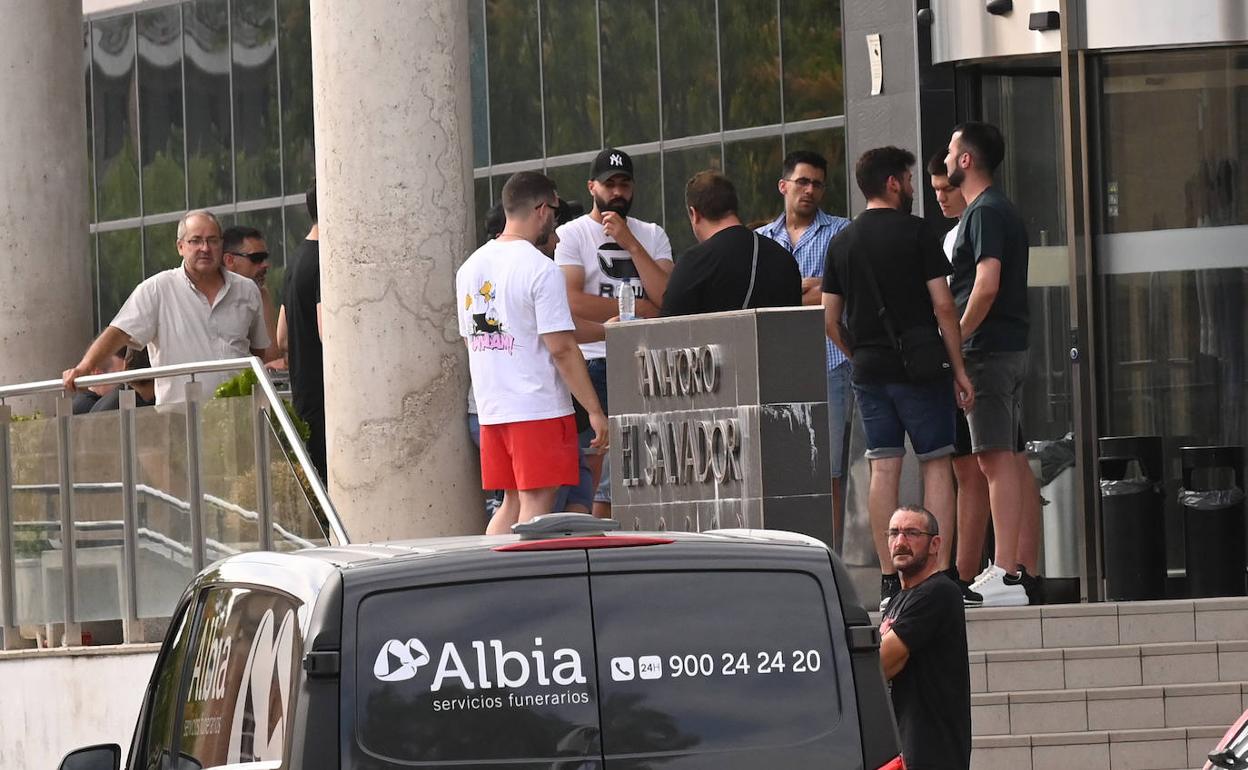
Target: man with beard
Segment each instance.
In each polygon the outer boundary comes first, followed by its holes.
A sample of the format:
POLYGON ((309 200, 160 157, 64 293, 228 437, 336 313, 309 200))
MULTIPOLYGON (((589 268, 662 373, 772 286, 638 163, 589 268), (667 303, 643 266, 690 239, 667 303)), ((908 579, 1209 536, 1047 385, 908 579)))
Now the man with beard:
MULTIPOLYGON (((637 317, 652 318, 659 315, 673 263, 670 242, 662 227, 627 216, 633 201, 633 164, 629 155, 617 149, 607 148, 600 152, 591 164, 588 188, 593 204, 591 212, 559 227, 555 260, 565 275, 569 303, 574 317, 594 322, 603 322, 617 315, 620 286, 631 279, 640 282, 635 307, 637 317)), ((581 345, 596 392, 604 409, 608 409, 605 340, 581 345)), ((590 454, 596 487, 594 514, 603 517, 610 517, 610 471, 603 456, 590 454)), ((590 435, 586 432, 581 435, 582 447, 588 446, 590 435)))
POLYGON ((920 506, 902 506, 892 515, 886 531, 892 563, 900 577, 901 591, 892 599, 881 621, 880 657, 884 675, 891 683, 891 694, 900 734, 905 765, 912 770, 965 770, 970 766, 971 740, 970 689, 965 614, 960 590, 941 569, 936 561, 942 542, 936 517, 920 506))
MULTIPOLYGON (((830 243, 824 272, 823 299, 827 335, 852 359, 854 391, 866 436, 870 464, 869 515, 881 571, 881 611, 900 589, 885 536, 887 521, 898 504, 899 486, 907 436, 922 469, 925 505, 935 514, 945 532, 954 530, 955 495, 950 457, 954 448, 956 408, 970 409, 974 393, 964 371, 956 312, 946 277, 950 271, 936 235, 924 220, 910 215, 914 194, 912 178, 913 153, 894 147, 867 150, 856 164, 856 180, 867 201, 867 208, 830 243), (920 339, 939 369, 915 373, 902 355, 901 339, 920 339)), ((941 570, 950 565, 950 543, 944 543, 936 559, 941 570)))
POLYGON ((244 226, 233 226, 223 231, 223 261, 227 270, 251 279, 255 282, 260 291, 266 325, 271 339, 277 340, 276 330, 278 313, 266 283, 270 255, 262 233, 256 228, 244 226))
POLYGON ((458 270, 456 280, 459 329, 466 342, 479 419, 483 489, 504 489, 504 500, 487 526, 487 534, 506 534, 514 524, 551 511, 558 487, 578 483, 577 439, 571 393, 588 411, 595 450, 607 447, 607 422, 574 337, 574 328, 562 274, 539 249, 553 237, 558 199, 553 181, 538 172, 519 172, 509 179, 501 191, 506 224, 500 234, 473 253, 458 270))

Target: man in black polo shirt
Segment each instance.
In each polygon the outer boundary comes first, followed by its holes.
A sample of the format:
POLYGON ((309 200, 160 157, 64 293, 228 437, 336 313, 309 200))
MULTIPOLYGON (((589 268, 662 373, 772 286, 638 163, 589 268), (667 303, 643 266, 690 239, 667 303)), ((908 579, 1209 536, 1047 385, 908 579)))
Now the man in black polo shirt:
POLYGON ((967 770, 970 763, 971 741, 970 690, 967 639, 961 590, 938 566, 936 559, 942 541, 935 516, 920 506, 902 506, 892 515, 886 533, 893 565, 899 575, 902 589, 890 602, 881 621, 880 659, 885 676, 891 683, 892 700, 901 738, 903 759, 908 770, 967 770))
POLYGON ((279 315, 278 330, 279 344, 286 343, 294 407, 299 416, 309 425, 310 435, 307 445, 310 456, 323 480, 327 478, 327 462, 324 403, 323 349, 321 338, 321 304, 319 258, 319 229, 317 213, 315 180, 306 193, 306 205, 312 224, 309 233, 297 249, 286 274, 283 305, 279 315))
POLYGON ((742 224, 737 213, 738 199, 732 182, 720 172, 708 170, 695 174, 686 185, 687 211, 693 231, 699 243, 679 258, 669 279, 662 306, 662 316, 672 316, 766 307, 798 306, 802 304, 801 274, 793 255, 771 239, 757 235, 742 224))

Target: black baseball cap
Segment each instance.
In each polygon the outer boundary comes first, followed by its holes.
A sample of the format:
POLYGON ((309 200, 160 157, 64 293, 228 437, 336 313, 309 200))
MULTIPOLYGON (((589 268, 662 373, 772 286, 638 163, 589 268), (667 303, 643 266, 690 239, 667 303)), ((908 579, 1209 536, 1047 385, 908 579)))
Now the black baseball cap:
POLYGON ((633 165, 630 155, 620 150, 612 148, 606 148, 601 151, 592 162, 590 172, 590 178, 599 182, 604 182, 613 176, 620 175, 625 176, 631 180, 633 176, 633 165))

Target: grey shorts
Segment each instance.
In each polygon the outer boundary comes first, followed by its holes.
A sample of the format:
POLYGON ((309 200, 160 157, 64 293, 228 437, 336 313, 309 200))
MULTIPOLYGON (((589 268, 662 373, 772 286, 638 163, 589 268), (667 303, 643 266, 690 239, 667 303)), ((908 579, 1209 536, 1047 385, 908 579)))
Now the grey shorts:
POLYGON ((975 390, 975 402, 967 417, 971 442, 971 452, 978 453, 994 450, 1015 451, 1022 418, 1022 397, 1028 362, 1028 351, 1011 351, 1007 352, 968 352, 964 355, 968 375, 975 390))

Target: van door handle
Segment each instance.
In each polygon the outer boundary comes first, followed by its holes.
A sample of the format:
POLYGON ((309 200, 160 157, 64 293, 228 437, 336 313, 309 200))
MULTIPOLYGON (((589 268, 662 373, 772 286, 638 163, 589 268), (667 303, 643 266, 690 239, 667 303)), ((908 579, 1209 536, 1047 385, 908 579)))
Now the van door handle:
POLYGON ((850 652, 874 651, 879 649, 881 637, 878 627, 871 625, 866 626, 848 626, 846 632, 850 652))

